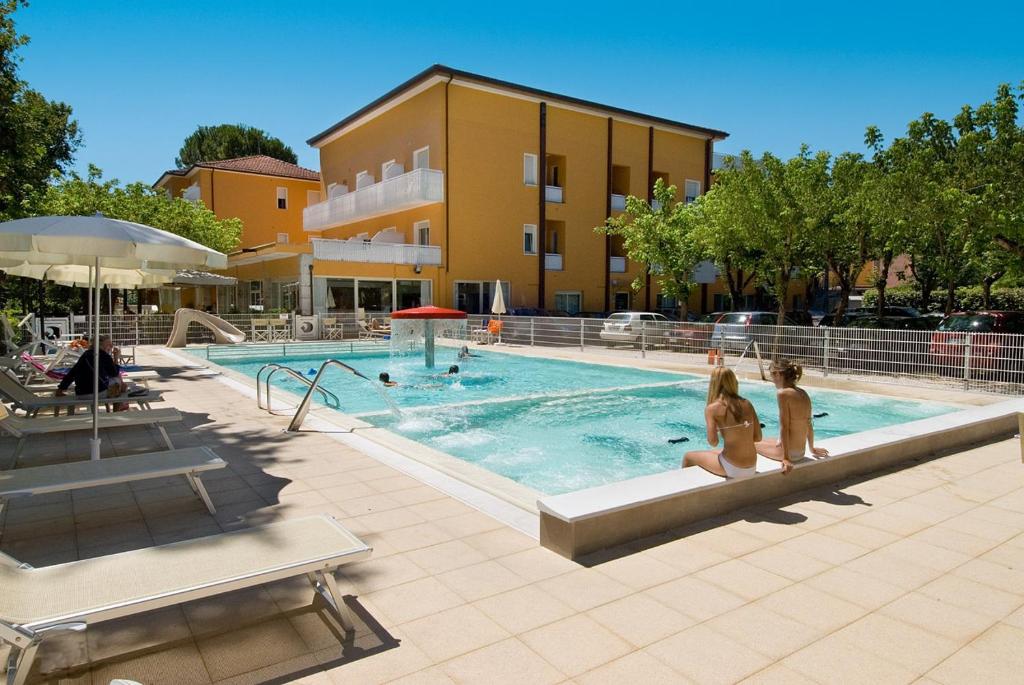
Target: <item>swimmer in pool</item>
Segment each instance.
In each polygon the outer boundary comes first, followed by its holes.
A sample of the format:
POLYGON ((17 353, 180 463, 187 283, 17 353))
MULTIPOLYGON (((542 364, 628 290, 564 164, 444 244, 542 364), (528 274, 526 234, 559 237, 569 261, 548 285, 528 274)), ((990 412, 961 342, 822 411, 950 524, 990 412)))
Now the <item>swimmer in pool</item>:
POLYGON ((782 462, 782 473, 787 473, 793 469, 792 460, 804 457, 808 449, 813 456, 820 458, 829 457, 828 450, 814 447, 814 434, 812 420, 813 412, 809 395, 796 385, 802 375, 802 368, 788 360, 777 360, 772 362, 770 372, 777 389, 780 431, 779 437, 766 439, 757 443, 757 452, 765 457, 782 462))
POLYGON ((481 356, 473 353, 469 350, 468 346, 463 346, 458 353, 457 357, 460 362, 467 359, 481 356))
POLYGON ((379 379, 385 387, 394 387, 398 386, 398 382, 391 381, 389 373, 385 372, 381 372, 379 375, 379 379))
POLYGON ((725 367, 716 367, 712 373, 709 388, 705 416, 707 439, 709 446, 717 447, 720 433, 724 444, 721 450, 713 449, 686 452, 682 467, 698 466, 716 475, 731 479, 750 477, 756 474, 756 453, 755 444, 762 439, 760 421, 752 404, 738 394, 738 382, 732 370, 725 367))

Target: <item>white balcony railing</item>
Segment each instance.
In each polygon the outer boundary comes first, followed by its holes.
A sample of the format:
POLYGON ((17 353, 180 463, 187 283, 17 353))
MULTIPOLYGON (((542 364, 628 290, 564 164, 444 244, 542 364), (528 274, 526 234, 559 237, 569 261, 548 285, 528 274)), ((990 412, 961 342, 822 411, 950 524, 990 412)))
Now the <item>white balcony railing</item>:
POLYGON ((442 171, 429 169, 416 169, 345 194, 339 194, 329 200, 306 207, 303 212, 303 228, 307 231, 318 231, 386 214, 444 201, 444 175, 442 171))
POLYGON ((545 186, 545 198, 546 202, 559 203, 563 203, 563 188, 556 186, 547 185, 549 186, 545 186))
POLYGON ((441 265, 441 250, 440 246, 387 243, 374 243, 363 241, 356 241, 329 239, 313 239, 313 256, 316 260, 365 263, 418 265, 441 265))
POLYGON ((626 273, 626 257, 621 257, 611 256, 609 259, 609 271, 612 273, 626 273))
POLYGON ((611 209, 614 211, 625 211, 626 200, 625 195, 617 194, 612 193, 611 196, 611 209))
POLYGON ((563 269, 563 257, 561 254, 545 253, 545 270, 562 271, 563 269))

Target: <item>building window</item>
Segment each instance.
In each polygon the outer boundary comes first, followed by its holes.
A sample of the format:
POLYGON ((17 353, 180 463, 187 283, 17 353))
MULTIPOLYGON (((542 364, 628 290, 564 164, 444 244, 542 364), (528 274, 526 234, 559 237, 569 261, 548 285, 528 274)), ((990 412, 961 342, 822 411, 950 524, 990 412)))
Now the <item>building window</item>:
POLYGON ((582 294, 579 292, 556 292, 555 297, 555 310, 562 311, 570 315, 577 315, 582 309, 582 294))
POLYGON ((289 244, 289 233, 278 232, 276 242, 279 244, 289 244))
POLYGON ((525 224, 523 228, 523 251, 525 255, 537 255, 537 229, 536 225, 529 224, 525 224))
POLYGON ((685 182, 685 203, 688 204, 695 201, 701 193, 701 184, 699 181, 687 179, 685 182))
POLYGON ((262 281, 251 281, 249 284, 249 304, 250 308, 262 308, 263 304, 263 286, 262 281))
POLYGON ((373 185, 375 181, 374 177, 365 170, 356 173, 356 190, 373 185))
POLYGON ((288 192, 287 188, 283 187, 277 187, 276 191, 277 195, 277 209, 287 209, 287 202, 288 192))
POLYGON ((523 162, 524 166, 524 185, 534 186, 537 185, 538 169, 538 158, 536 154, 525 153, 523 162))
POLYGON ((430 245, 430 238, 429 234, 430 224, 429 220, 424 220, 413 223, 413 228, 415 244, 423 246, 430 245))
POLYGON ((321 202, 321 195, 320 191, 316 190, 307 190, 306 197, 307 195, 307 206, 312 206, 321 202))
POLYGON ((614 296, 614 309, 617 311, 628 311, 630 307, 630 294, 627 292, 616 292, 614 296))
POLYGON ((429 146, 427 146, 422 148, 418 149, 413 152, 413 169, 429 169, 429 146))

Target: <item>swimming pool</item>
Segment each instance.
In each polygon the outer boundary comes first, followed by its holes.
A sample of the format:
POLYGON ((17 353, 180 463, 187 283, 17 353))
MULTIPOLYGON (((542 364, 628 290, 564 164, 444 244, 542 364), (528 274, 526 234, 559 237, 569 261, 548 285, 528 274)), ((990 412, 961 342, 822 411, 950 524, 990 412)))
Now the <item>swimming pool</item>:
MULTIPOLYGON (((705 447, 703 414, 706 398, 707 377, 616 366, 474 351, 481 356, 457 363, 454 350, 438 351, 438 369, 424 370, 421 358, 392 358, 385 353, 336 356, 373 379, 385 369, 400 385, 387 391, 402 410, 400 418, 388 411, 382 398, 363 381, 341 372, 327 376, 324 385, 338 396, 343 412, 508 478, 544 494, 558 494, 680 467, 683 452, 705 447), (460 374, 448 377, 440 376, 452 362, 460 364, 460 374), (669 445, 668 440, 686 437, 687 442, 669 445)), ((955 408, 945 405, 809 388, 816 413, 828 413, 814 422, 818 440, 948 413, 955 408)), ((778 421, 774 387, 766 383, 742 383, 741 392, 755 404, 768 436, 778 433, 778 421)), ((318 368, 324 357, 290 357, 283 360, 218 360, 219 364, 252 377, 268 361, 278 361, 305 373, 318 368)), ((298 394, 305 391, 299 383, 281 378, 280 386, 298 394)))

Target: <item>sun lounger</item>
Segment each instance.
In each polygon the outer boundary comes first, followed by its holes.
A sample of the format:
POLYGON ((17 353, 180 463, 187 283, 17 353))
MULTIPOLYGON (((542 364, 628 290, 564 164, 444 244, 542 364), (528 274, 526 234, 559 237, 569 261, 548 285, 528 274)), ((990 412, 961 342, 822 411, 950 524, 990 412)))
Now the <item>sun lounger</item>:
MULTIPOLYGON (((12 402, 15 407, 24 410, 28 416, 35 416, 41 409, 68 408, 89 406, 93 403, 91 396, 64 396, 60 397, 52 396, 45 397, 38 395, 21 384, 17 379, 10 375, 4 370, 0 370, 0 396, 12 402)), ((119 403, 137 403, 142 408, 148 408, 151 402, 162 400, 160 391, 148 391, 144 394, 138 395, 126 395, 116 398, 101 398, 104 404, 109 404, 115 401, 119 403)))
POLYGON ((288 520, 263 526, 36 569, 23 565, 0 553, 0 641, 10 646, 8 680, 11 685, 24 685, 41 642, 51 633, 84 630, 87 625, 133 615, 305 574, 316 592, 322 596, 347 632, 354 629, 351 616, 336 585, 334 571, 343 564, 368 559, 373 550, 328 515, 288 520))
POLYGON ((357 323, 359 327, 359 339, 363 340, 382 339, 390 335, 390 329, 376 329, 370 328, 366 322, 362 320, 358 320, 357 323))
MULTIPOLYGON (((0 406, 0 428, 18 438, 18 443, 13 456, 15 466, 28 438, 35 435, 91 430, 93 419, 92 414, 63 417, 26 418, 10 415, 6 408, 0 406)), ((147 425, 155 427, 160 433, 169 450, 175 449, 162 424, 181 421, 181 415, 175 408, 131 411, 99 414, 99 429, 147 425)))
POLYGON ((212 515, 217 512, 200 478, 202 472, 226 467, 227 463, 206 447, 197 447, 95 460, 80 461, 4 471, 0 473, 0 512, 7 499, 149 479, 176 476, 184 476, 192 488, 203 501, 212 515))

